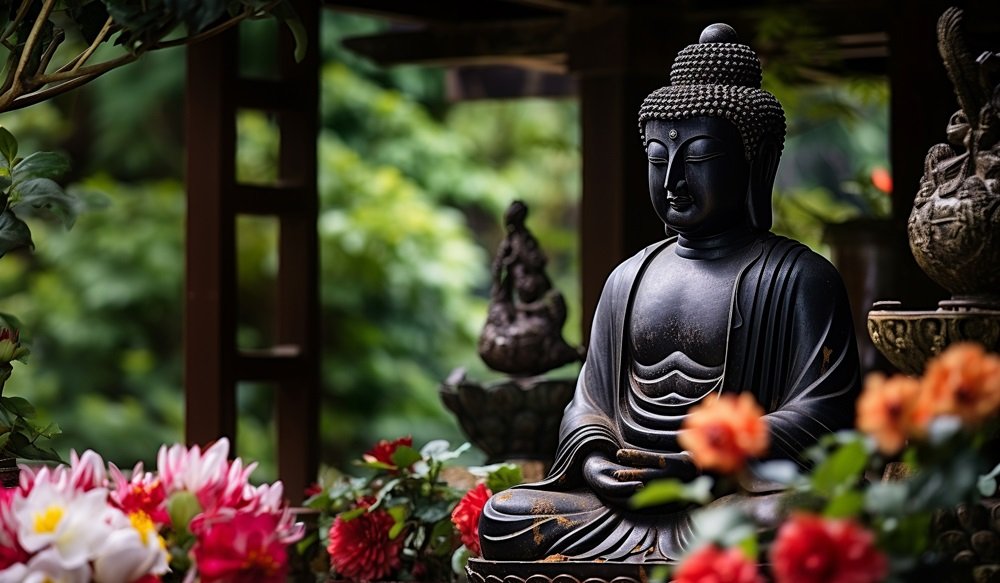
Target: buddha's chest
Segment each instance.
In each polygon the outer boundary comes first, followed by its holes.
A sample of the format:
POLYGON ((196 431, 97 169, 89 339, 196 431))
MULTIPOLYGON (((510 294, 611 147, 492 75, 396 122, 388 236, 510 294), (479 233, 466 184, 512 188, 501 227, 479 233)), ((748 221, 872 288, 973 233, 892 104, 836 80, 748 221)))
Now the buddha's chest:
POLYGON ((638 363, 648 365, 659 363, 675 352, 680 352, 694 362, 713 367, 724 363, 734 287, 743 261, 738 257, 709 260, 692 260, 679 257, 669 249, 658 255, 646 269, 638 285, 629 318, 628 333, 633 359, 638 363))

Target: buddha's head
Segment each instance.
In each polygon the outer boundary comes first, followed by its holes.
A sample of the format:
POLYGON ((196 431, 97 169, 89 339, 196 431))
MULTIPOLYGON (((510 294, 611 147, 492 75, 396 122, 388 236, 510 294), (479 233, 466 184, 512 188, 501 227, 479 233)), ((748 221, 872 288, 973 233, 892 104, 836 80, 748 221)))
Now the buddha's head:
POLYGON ((746 45, 740 44, 734 30, 726 24, 714 24, 704 30, 698 44, 690 45, 679 53, 671 70, 669 86, 656 90, 645 99, 639 114, 640 133, 649 161, 649 187, 654 209, 668 227, 679 233, 712 235, 745 225, 767 230, 771 224, 771 192, 785 134, 785 120, 782 108, 774 96, 761 88, 761 68, 756 53, 746 45))

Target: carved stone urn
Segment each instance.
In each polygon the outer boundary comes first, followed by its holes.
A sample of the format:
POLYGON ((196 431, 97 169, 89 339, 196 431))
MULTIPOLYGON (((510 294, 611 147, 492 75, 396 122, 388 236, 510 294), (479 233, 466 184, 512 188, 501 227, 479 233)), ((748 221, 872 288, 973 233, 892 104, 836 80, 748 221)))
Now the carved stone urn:
POLYGON ((939 49, 961 107, 951 118, 946 129, 947 142, 932 146, 925 159, 924 172, 908 223, 909 243, 915 259, 928 276, 951 292, 953 297, 940 303, 937 311, 903 311, 898 302, 877 302, 868 317, 868 329, 874 343, 893 364, 905 372, 919 375, 925 362, 952 342, 965 340, 976 341, 994 351, 1000 351, 1000 55, 987 51, 974 59, 962 36, 960 9, 948 9, 938 22, 939 49))

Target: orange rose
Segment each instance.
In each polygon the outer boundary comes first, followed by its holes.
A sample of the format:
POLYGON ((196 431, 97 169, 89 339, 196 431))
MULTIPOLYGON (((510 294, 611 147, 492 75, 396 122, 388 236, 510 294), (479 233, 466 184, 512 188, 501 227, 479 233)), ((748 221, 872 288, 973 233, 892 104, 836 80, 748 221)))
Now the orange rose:
POLYGON ((981 345, 963 342, 951 345, 940 355, 928 363, 922 382, 921 405, 925 411, 922 421, 929 422, 932 415, 954 415, 960 417, 964 423, 976 424, 995 414, 1000 406, 1000 357, 986 353, 981 345))
POLYGON ((857 425, 858 429, 874 438, 880 450, 887 455, 894 455, 902 449, 907 439, 917 432, 918 423, 916 419, 920 382, 916 379, 901 375, 896 375, 888 379, 880 373, 872 373, 866 377, 863 392, 857 403, 857 425))
POLYGON ((717 399, 692 408, 684 422, 678 439, 680 446, 690 454, 695 464, 703 469, 729 473, 737 471, 743 467, 748 457, 757 457, 766 453, 769 443, 769 433, 763 410, 750 393, 745 392, 738 395, 722 394, 717 399))

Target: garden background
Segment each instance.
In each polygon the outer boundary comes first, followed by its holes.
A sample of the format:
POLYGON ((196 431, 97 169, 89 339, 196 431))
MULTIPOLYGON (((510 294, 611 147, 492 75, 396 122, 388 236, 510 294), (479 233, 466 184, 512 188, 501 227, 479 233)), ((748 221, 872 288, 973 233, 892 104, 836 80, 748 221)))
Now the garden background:
MULTIPOLYGON (((566 297, 571 315, 564 332, 571 343, 580 341, 576 222, 580 187, 578 110, 572 98, 449 103, 445 91, 445 71, 412 67, 383 70, 340 47, 341 38, 377 31, 387 23, 326 11, 320 41, 323 55, 319 159, 323 356, 322 454, 324 463, 342 468, 378 439, 410 434, 418 444, 437 437, 462 442, 457 425, 438 400, 437 385, 454 367, 467 367, 472 378, 490 378, 475 353, 476 337, 485 318, 491 254, 502 236, 500 217, 510 200, 523 199, 531 208, 529 225, 550 257, 550 274, 566 297)), ((0 122, 18 137, 23 153, 49 148, 65 152, 71 161, 70 187, 80 193, 88 206, 71 231, 35 226, 35 253, 13 253, 0 266, 0 309, 20 315, 32 350, 29 365, 18 365, 5 394, 26 396, 65 432, 53 443, 61 453, 91 448, 123 467, 152 459, 160 443, 180 441, 184 430, 181 343, 184 250, 183 123, 184 53, 179 49, 146 54, 142 64, 124 67, 60 98, 3 116, 0 122)), ((775 196, 775 231, 798 238, 824 253, 823 223, 887 214, 887 88, 879 79, 838 79, 822 84, 790 85, 794 63, 766 63, 765 83, 785 105, 789 132, 775 196)), ((276 221, 246 217, 239 222, 240 347, 266 346, 270 331, 276 221)), ((240 386, 237 453, 262 463, 255 479, 275 478, 271 393, 265 386, 240 386)), ((267 116, 246 111, 238 121, 238 173, 242 182, 266 181, 276 169, 277 133, 267 116)), ((273 56, 256 49, 277 25, 265 21, 241 28, 243 67, 264 67, 273 56)), ((772 42, 798 25, 784 15, 766 17, 751 44, 772 42)))

